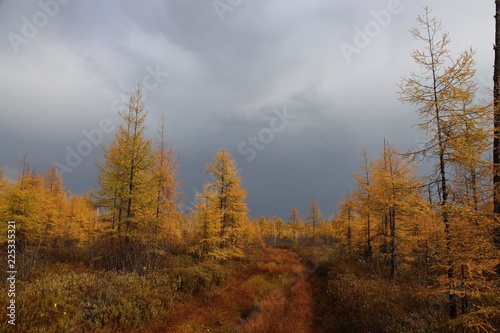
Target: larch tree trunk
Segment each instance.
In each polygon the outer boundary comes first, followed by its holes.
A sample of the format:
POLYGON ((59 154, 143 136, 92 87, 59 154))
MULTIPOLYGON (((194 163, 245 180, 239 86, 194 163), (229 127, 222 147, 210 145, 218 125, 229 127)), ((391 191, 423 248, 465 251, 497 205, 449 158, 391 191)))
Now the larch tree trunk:
POLYGON ((498 225, 498 216, 500 213, 500 0, 495 0, 496 7, 495 18, 495 25, 494 66, 493 84, 494 112, 494 125, 493 160, 493 178, 494 210, 495 220, 497 221, 494 238, 496 244, 500 243, 500 228, 498 225))

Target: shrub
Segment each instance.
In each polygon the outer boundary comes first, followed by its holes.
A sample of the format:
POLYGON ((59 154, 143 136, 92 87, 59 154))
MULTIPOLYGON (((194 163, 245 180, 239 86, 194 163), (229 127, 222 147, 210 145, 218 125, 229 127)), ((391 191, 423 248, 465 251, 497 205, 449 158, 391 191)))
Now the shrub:
POLYGON ((263 274, 256 274, 253 275, 241 284, 241 290, 247 291, 253 298, 258 299, 262 298, 265 295, 269 293, 272 289, 278 286, 273 285, 271 281, 263 274))
POLYGON ((439 315, 443 312, 439 301, 433 302, 426 294, 426 286, 417 286, 402 282, 395 283, 391 281, 370 278, 357 273, 362 263, 353 263, 349 266, 338 260, 334 262, 320 263, 310 279, 316 301, 316 311, 321 321, 321 325, 327 332, 424 332, 431 331, 434 324, 443 320, 439 315))
POLYGON ((172 275, 175 282, 174 284, 177 290, 190 294, 197 294, 203 291, 211 289, 221 284, 225 279, 225 273, 223 268, 221 265, 214 262, 205 262, 198 266, 184 267, 179 267, 174 269, 172 275))
MULTIPOLYGON (((123 331, 143 324, 153 318, 173 304, 175 296, 171 289, 171 282, 165 275, 155 274, 140 277, 137 273, 121 274, 113 272, 97 273, 73 273, 61 274, 57 272, 51 272, 32 282, 19 281, 16 300, 17 318, 16 325, 17 331, 28 332, 79 332, 94 331, 102 328, 123 331)), ((6 323, 1 323, 0 330, 7 331, 6 323)), ((1 299, 2 304, 6 304, 7 299, 1 299)))

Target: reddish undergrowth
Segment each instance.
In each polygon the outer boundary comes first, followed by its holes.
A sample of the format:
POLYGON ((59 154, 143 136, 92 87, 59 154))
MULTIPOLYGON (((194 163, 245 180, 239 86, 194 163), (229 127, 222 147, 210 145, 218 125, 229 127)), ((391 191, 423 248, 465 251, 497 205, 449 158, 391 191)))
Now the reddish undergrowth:
POLYGON ((267 332, 294 332, 298 333, 311 332, 312 314, 312 303, 310 287, 304 275, 304 269, 301 264, 299 256, 295 252, 286 249, 264 248, 258 256, 247 263, 237 262, 226 265, 228 276, 225 284, 213 290, 181 299, 168 313, 168 318, 158 318, 147 327, 141 328, 140 332, 173 332, 177 333, 220 332, 262 333, 267 332))

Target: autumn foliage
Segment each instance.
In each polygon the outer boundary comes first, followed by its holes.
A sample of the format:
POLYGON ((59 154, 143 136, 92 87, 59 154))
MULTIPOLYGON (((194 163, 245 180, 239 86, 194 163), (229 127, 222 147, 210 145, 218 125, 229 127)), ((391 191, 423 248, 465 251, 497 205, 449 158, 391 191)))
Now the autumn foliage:
MULTIPOLYGON (((421 71, 404 77, 399 86, 400 101, 417 109, 426 141, 416 150, 401 152, 385 138, 377 155, 362 149, 359 168, 353 175, 354 188, 338 205, 333 215, 323 214, 313 195, 304 213, 292 205, 288 216, 249 216, 243 179, 229 150, 222 147, 205 166, 208 179, 188 209, 181 210, 182 196, 178 188, 176 153, 168 139, 164 115, 158 123, 156 137, 148 138, 146 128, 148 116, 141 85, 131 91, 128 107, 120 113, 121 124, 109 144, 103 147, 103 159, 98 161, 97 188, 75 195, 66 188, 56 165, 40 173, 31 164, 27 150, 20 161, 15 177, 8 178, 0 167, 0 220, 16 222, 16 251, 18 266, 18 332, 428 332, 496 332, 500 330, 500 260, 496 237, 498 217, 491 213, 493 188, 488 149, 493 136, 490 124, 492 116, 491 105, 476 98, 474 51, 468 49, 454 57, 449 50, 450 38, 427 7, 410 33, 421 46, 410 54, 421 71), (422 162, 432 169, 425 175, 418 168, 422 162)), ((0 289, 0 304, 8 304, 4 285, 0 289)), ((6 236, 7 224, 2 222, 0 232, 6 236)), ((0 330, 10 329, 2 320, 0 330)))

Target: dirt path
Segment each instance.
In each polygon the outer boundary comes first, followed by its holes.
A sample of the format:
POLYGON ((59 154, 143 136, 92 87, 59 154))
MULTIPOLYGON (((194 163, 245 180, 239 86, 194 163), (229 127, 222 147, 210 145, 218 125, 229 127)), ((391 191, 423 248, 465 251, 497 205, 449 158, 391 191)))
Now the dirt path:
POLYGON ((195 297, 181 304, 174 309, 168 324, 154 325, 146 331, 151 332, 165 332, 188 333, 201 332, 262 333, 266 332, 279 333, 301 333, 312 332, 313 310, 313 304, 310 285, 307 281, 299 256, 293 251, 285 249, 265 248, 261 254, 258 261, 249 265, 234 269, 232 278, 225 286, 199 297, 195 297))
POLYGON ((241 332, 295 332, 299 333, 306 332, 310 332, 312 320, 312 303, 310 287, 304 276, 304 267, 300 264, 300 259, 296 253, 290 250, 267 248, 262 256, 261 267, 282 281, 281 286, 272 290, 264 297, 260 303, 260 308, 241 325, 241 332))

